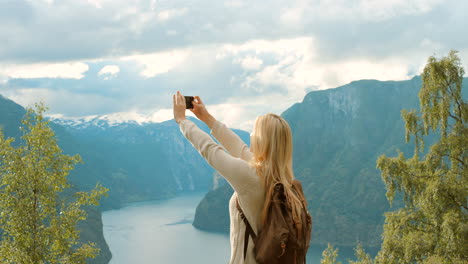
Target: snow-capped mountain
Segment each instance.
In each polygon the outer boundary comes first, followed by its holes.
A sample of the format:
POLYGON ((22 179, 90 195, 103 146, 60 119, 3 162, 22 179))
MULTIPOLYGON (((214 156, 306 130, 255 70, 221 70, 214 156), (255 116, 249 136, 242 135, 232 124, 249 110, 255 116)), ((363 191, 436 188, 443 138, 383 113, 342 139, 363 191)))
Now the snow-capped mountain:
MULTIPOLYGON (((94 162, 96 167, 102 168, 105 173, 109 174, 107 186, 112 186, 109 198, 115 199, 124 196, 123 202, 153 199, 170 196, 179 191, 207 191, 213 184, 213 177, 214 171, 183 136, 175 120, 169 120, 161 122, 156 122, 154 116, 119 114, 97 116, 91 116, 79 118, 65 118, 58 116, 49 116, 51 121, 64 127, 66 131, 78 139, 81 143, 86 145, 88 152, 99 159, 84 160, 85 163, 94 162)), ((208 127, 200 121, 192 117, 188 117, 202 129, 208 132, 208 127)), ((236 131, 245 141, 249 139, 248 133, 243 131, 236 131)))
POLYGON ((49 115, 48 118, 55 123, 65 126, 70 127, 77 129, 83 129, 87 128, 91 126, 104 129, 115 126, 126 125, 124 124, 141 125, 159 123, 172 119, 166 112, 170 110, 161 110, 151 115, 145 115, 140 113, 134 112, 124 112, 102 115, 95 115, 80 117, 65 117, 59 114, 49 115))

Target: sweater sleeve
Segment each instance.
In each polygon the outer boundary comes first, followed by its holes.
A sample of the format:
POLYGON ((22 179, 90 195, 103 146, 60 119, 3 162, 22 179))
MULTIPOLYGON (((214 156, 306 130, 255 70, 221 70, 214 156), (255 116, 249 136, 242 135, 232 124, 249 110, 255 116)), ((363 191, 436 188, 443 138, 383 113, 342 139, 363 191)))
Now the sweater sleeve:
POLYGON ((216 120, 211 129, 211 133, 223 146, 232 156, 239 158, 246 161, 250 161, 253 155, 248 147, 237 134, 236 134, 223 123, 217 120, 216 120))
POLYGON ((205 158, 208 163, 224 177, 231 185, 235 191, 241 194, 245 193, 248 189, 252 187, 255 180, 252 172, 253 168, 249 167, 247 162, 239 158, 234 157, 229 154, 219 145, 209 135, 199 128, 196 124, 189 120, 185 119, 179 123, 179 127, 182 133, 191 143, 198 152, 205 158))

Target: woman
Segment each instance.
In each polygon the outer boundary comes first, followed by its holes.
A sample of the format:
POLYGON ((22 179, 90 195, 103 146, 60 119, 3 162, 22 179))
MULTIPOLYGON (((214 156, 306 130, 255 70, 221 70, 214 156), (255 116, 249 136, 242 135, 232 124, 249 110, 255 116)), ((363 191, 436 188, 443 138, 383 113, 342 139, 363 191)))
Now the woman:
POLYGON ((291 185, 294 178, 292 167, 292 137, 290 128, 286 121, 278 115, 268 114, 260 116, 256 119, 253 131, 251 135, 251 145, 250 149, 236 134, 215 118, 208 112, 200 98, 196 95, 191 111, 210 128, 212 134, 223 146, 218 145, 211 137, 185 117, 185 99, 181 93, 177 92, 173 97, 173 104, 174 118, 183 134, 207 161, 216 170, 228 181, 235 191, 229 202, 230 222, 230 235, 231 253, 230 264, 247 263, 257 263, 253 253, 254 243, 250 237, 244 263, 244 238, 246 226, 241 218, 240 213, 236 206, 236 199, 256 235, 267 220, 267 210, 274 184, 279 182, 283 184, 287 199, 292 208, 295 215, 300 215, 302 205, 300 199, 293 193, 291 185))

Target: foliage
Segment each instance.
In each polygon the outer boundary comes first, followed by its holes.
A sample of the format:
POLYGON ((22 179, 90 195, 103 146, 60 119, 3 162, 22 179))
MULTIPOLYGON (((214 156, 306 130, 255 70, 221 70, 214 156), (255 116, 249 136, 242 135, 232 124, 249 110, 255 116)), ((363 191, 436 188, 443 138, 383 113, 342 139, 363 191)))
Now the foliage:
POLYGON ((462 84, 464 72, 459 59, 455 51, 451 51, 448 56, 439 60, 430 56, 422 74, 423 85, 419 93, 421 112, 402 110, 402 116, 405 122, 407 143, 413 136, 415 144, 414 155, 406 159, 402 153, 392 158, 382 155, 377 161, 377 166, 382 172, 382 177, 387 189, 387 198, 391 204, 397 191, 404 194, 405 207, 396 211, 386 213, 382 247, 376 259, 376 263, 412 263, 416 262, 433 263, 461 263, 468 260, 468 232, 467 205, 468 183, 468 129, 466 123, 468 119, 468 106, 462 97, 462 84), (424 137, 432 133, 439 134, 439 140, 429 148, 424 157, 420 157, 424 152, 424 137))
POLYGON ((0 245, 0 262, 5 263, 23 263, 27 264, 50 263, 85 263, 85 259, 95 257, 99 251, 92 242, 82 243, 78 242, 80 234, 76 227, 78 222, 86 219, 86 213, 83 207, 90 205, 98 205, 99 198, 106 193, 107 189, 98 184, 89 192, 76 192, 73 196, 64 194, 71 187, 66 178, 68 174, 81 159, 78 155, 72 156, 64 155, 57 144, 54 132, 43 118, 43 113, 47 110, 43 104, 36 104, 36 110, 28 109, 22 122, 23 128, 22 144, 17 147, 12 146, 14 139, 5 139, 0 130, 0 230, 2 230, 0 245))
POLYGON ((366 253, 365 252, 360 242, 355 250, 355 254, 357 259, 357 261, 349 261, 350 264, 372 264, 374 263, 370 255, 366 253))
POLYGON ((322 258, 320 263, 323 264, 341 264, 341 262, 339 262, 336 260, 338 256, 338 249, 335 249, 329 242, 327 248, 323 251, 322 256, 324 258, 322 258))

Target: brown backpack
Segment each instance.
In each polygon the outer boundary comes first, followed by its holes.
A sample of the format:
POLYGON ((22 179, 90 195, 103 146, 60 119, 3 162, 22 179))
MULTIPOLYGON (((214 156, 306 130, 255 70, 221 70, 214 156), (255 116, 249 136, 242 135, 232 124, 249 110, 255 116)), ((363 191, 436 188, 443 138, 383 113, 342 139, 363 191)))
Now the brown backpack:
POLYGON ((251 236, 254 243, 254 254, 256 261, 260 264, 279 264, 283 263, 292 264, 306 264, 306 254, 310 243, 312 227, 312 219, 307 209, 307 204, 302 189, 301 183, 295 179, 293 182, 293 190, 302 201, 302 212, 300 222, 303 228, 299 228, 298 223, 294 223, 291 207, 287 205, 283 184, 279 183, 275 184, 274 189, 269 207, 268 219, 257 237, 237 201, 237 207, 246 226, 244 245, 244 262, 245 260, 248 246, 249 236, 251 236))

